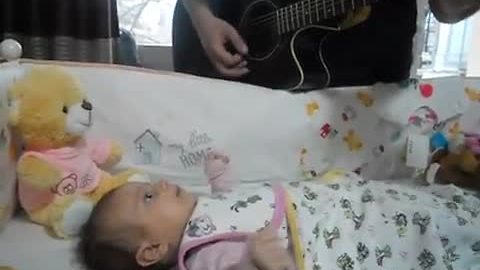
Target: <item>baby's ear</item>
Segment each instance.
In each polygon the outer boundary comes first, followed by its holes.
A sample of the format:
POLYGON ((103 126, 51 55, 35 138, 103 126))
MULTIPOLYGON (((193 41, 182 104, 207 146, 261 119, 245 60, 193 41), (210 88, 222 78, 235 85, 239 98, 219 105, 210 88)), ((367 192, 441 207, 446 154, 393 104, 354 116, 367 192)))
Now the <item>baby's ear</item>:
POLYGON ((137 251, 136 256, 136 260, 138 264, 143 267, 147 267, 163 261, 166 261, 169 253, 169 245, 166 243, 153 244, 147 241, 143 241, 137 251))

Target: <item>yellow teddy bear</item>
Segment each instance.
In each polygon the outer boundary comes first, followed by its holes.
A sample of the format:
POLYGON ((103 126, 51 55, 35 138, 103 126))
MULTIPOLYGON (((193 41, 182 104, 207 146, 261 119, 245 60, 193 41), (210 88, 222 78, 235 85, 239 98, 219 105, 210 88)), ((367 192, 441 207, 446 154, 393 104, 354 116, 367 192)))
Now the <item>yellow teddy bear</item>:
POLYGON ((129 180, 135 172, 130 170, 114 176, 103 170, 116 164, 121 160, 122 150, 119 145, 109 140, 95 140, 84 136, 92 125, 92 112, 94 108, 71 76, 59 68, 46 67, 32 69, 9 89, 9 123, 15 137, 20 140, 22 152, 17 165, 19 202, 31 220, 44 226, 56 237, 64 238, 77 234, 80 227, 89 215, 93 206, 104 194, 129 180))

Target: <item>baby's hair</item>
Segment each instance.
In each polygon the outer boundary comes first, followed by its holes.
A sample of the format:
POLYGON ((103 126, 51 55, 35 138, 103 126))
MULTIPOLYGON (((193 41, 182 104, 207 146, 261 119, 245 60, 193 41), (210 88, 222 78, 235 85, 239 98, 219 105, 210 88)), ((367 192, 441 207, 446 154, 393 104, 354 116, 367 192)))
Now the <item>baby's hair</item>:
POLYGON ((116 191, 111 191, 102 198, 93 209, 89 218, 80 231, 79 240, 77 247, 77 254, 79 262, 88 270, 158 270, 169 269, 163 264, 156 264, 146 267, 139 265, 136 260, 136 247, 129 246, 129 242, 124 233, 118 232, 119 235, 115 235, 103 226, 104 216, 111 205, 111 199, 116 191))

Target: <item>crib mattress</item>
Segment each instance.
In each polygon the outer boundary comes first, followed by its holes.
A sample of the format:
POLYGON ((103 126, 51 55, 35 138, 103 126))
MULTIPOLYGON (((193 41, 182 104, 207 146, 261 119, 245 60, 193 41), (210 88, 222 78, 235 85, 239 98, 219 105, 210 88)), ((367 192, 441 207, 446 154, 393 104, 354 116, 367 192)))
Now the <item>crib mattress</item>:
POLYGON ((9 266, 19 270, 40 269, 59 270, 74 269, 72 270, 80 269, 74 263, 74 256, 72 251, 74 247, 74 241, 56 240, 47 235, 42 227, 31 223, 23 216, 17 216, 7 226, 5 230, 0 235, 0 266, 9 266))

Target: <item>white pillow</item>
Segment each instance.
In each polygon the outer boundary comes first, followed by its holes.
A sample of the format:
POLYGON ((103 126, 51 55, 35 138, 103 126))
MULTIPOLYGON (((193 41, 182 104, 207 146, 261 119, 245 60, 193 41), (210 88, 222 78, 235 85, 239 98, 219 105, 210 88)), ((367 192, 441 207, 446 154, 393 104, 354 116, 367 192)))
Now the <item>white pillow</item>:
POLYGON ((25 67, 22 66, 15 62, 0 64, 0 230, 9 221, 14 211, 16 204, 16 188, 15 165, 15 160, 12 142, 12 137, 8 125, 8 100, 7 91, 12 82, 23 75, 25 67))

